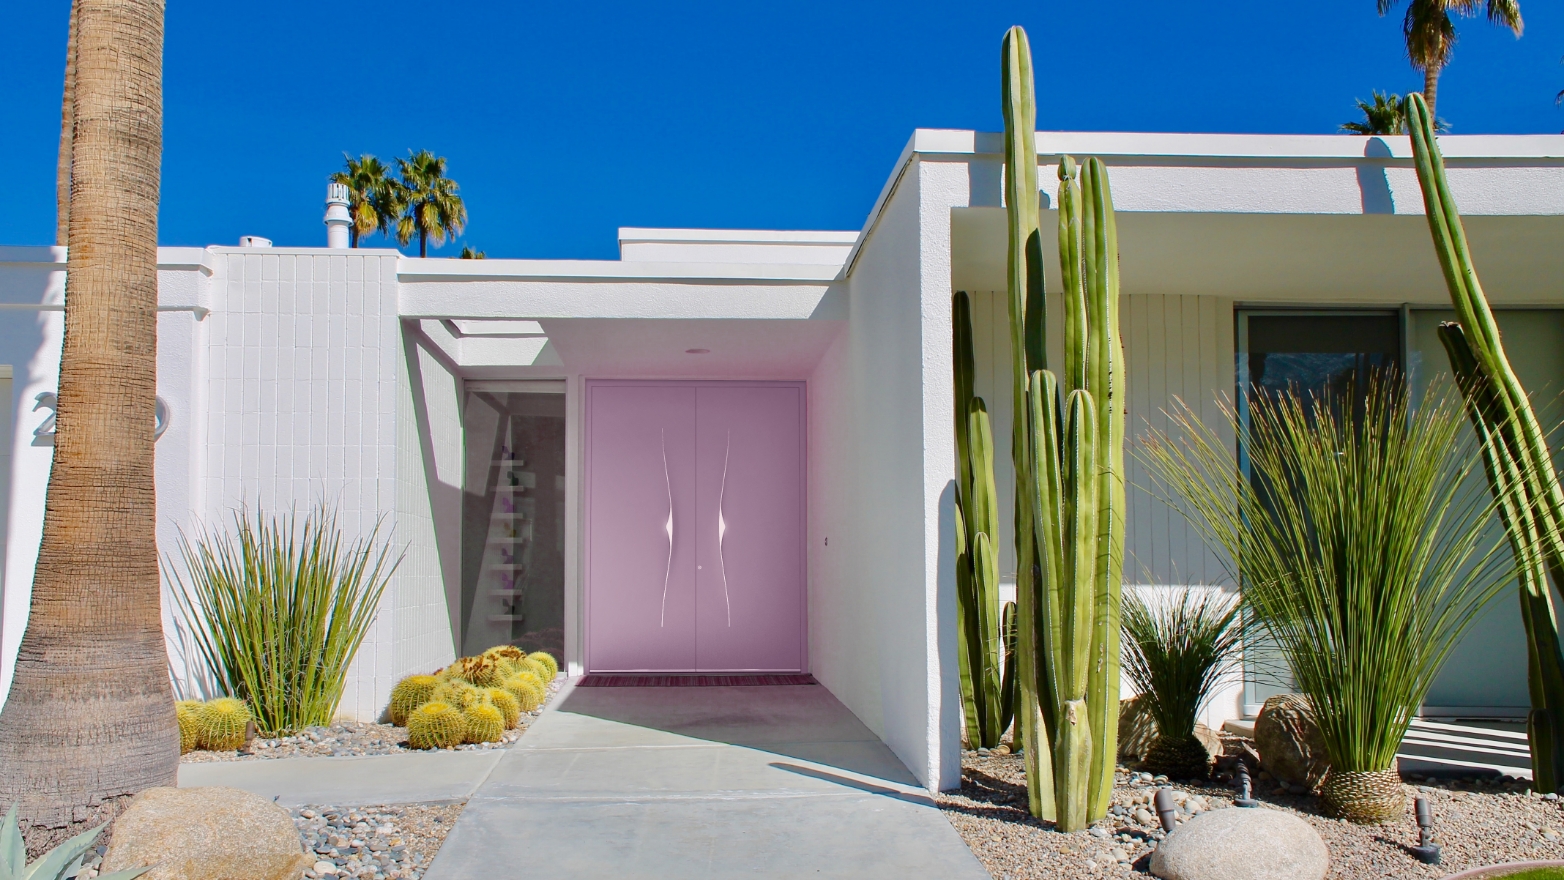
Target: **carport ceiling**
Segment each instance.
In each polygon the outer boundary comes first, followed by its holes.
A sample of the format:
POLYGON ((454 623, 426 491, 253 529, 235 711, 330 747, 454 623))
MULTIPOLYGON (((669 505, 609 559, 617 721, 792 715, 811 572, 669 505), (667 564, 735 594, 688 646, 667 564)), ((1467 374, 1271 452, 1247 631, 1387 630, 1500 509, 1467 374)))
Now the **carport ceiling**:
POLYGON ((567 368, 590 376, 612 377, 794 379, 807 379, 845 322, 818 320, 580 319, 542 319, 543 330, 567 368))

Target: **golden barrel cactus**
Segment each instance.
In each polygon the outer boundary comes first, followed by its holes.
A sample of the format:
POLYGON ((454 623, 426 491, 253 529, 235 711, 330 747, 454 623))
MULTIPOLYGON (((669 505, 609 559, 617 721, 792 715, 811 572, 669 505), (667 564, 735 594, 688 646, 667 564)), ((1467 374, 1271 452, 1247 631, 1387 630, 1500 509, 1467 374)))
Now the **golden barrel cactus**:
POLYGON ((500 687, 493 687, 482 690, 486 700, 500 710, 504 718, 505 728, 511 729, 517 726, 522 711, 519 700, 508 691, 500 687))
POLYGON ((388 714, 392 725, 405 726, 407 718, 414 709, 430 700, 433 693, 441 683, 435 675, 412 675, 403 679, 394 687, 390 697, 388 714))
POLYGON ((431 701, 419 707, 409 714, 407 721, 409 747, 419 749, 451 748, 462 743, 466 738, 467 724, 463 712, 450 704, 442 701, 431 701))
POLYGON ((503 687, 516 698, 522 712, 530 712, 538 708, 542 703, 546 694, 545 687, 537 675, 529 671, 525 671, 514 674, 505 680, 503 687))
POLYGON ((180 740, 180 753, 185 754, 197 748, 200 742, 200 730, 198 720, 198 715, 203 703, 197 700, 182 700, 175 703, 180 740))
POLYGON ((485 701, 473 704, 462 712, 466 727, 466 741, 472 743, 498 742, 502 737, 506 727, 502 711, 492 703, 485 701))
POLYGON ((550 683, 559 674, 559 664, 553 656, 543 651, 538 651, 527 655, 527 659, 541 666, 547 674, 541 677, 545 684, 550 683))
POLYGON ((480 689, 460 679, 454 679, 445 682, 436 687, 429 696, 429 701, 437 701, 447 703, 459 709, 464 709, 473 704, 482 700, 482 694, 480 689))
POLYGON ((198 747, 217 751, 236 750, 245 745, 247 728, 253 717, 244 701, 233 697, 223 697, 204 702, 196 713, 197 740, 198 747))

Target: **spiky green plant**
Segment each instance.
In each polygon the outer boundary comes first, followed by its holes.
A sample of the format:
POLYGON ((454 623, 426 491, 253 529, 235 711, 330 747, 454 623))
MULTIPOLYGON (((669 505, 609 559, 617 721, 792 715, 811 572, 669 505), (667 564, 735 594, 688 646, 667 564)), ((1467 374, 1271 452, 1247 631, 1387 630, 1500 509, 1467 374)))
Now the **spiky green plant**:
POLYGON ((1520 603, 1528 647, 1528 682, 1531 704, 1527 725, 1535 787, 1542 791, 1564 791, 1564 656, 1549 584, 1564 588, 1564 499, 1545 438, 1527 394, 1510 367, 1496 323, 1481 288, 1435 138, 1435 122, 1419 94, 1406 98, 1414 159, 1433 241, 1459 321, 1442 325, 1440 333, 1482 450, 1485 473, 1502 519, 1518 573, 1520 603))
POLYGON ((201 748, 220 751, 240 749, 245 744, 249 722, 253 721, 251 712, 243 700, 230 697, 222 697, 205 702, 195 712, 195 723, 197 730, 197 740, 201 748))
POLYGON ((483 689, 484 698, 501 711, 506 729, 517 727, 521 713, 520 703, 513 694, 501 687, 491 687, 483 689))
POLYGON ((503 684, 504 688, 515 696, 523 712, 530 712, 538 708, 542 703, 546 695, 546 687, 538 677, 532 672, 519 672, 506 679, 503 684))
MULTIPOLYGON (((26 848, 18 825, 17 807, 13 804, 0 827, 0 880, 65 880, 76 876, 82 861, 108 823, 100 825, 68 839, 42 855, 30 864, 26 862, 26 848)), ((97 876, 102 880, 133 880, 152 869, 147 867, 117 871, 97 876)))
POLYGON ((526 655, 528 659, 542 666, 546 674, 543 680, 545 684, 552 682, 559 672, 559 663, 552 655, 542 651, 536 651, 526 655))
POLYGON ((176 702, 176 721, 178 725, 180 737, 180 753, 185 754, 199 747, 200 741, 200 728, 198 717, 202 702, 197 700, 182 700, 176 702))
POLYGON ((479 688, 461 679, 453 679, 442 682, 429 693, 428 701, 448 703, 460 709, 464 709, 473 704, 482 700, 482 693, 479 688))
POLYGON ((1167 596, 1149 598, 1134 590, 1125 594, 1121 622, 1123 637, 1123 670, 1140 695, 1138 703, 1154 723, 1157 732, 1142 763, 1147 771, 1176 778, 1204 777, 1210 769, 1206 748, 1194 734, 1199 713, 1219 683, 1234 670, 1242 655, 1244 620, 1237 600, 1218 591, 1193 589, 1186 586, 1167 596))
POLYGON ((1449 651, 1512 572, 1482 533, 1493 511, 1463 480, 1473 466, 1471 445, 1461 442, 1459 404, 1436 388, 1414 409, 1397 376, 1371 379, 1365 387, 1253 397, 1244 420, 1224 405, 1225 425, 1244 446, 1253 475, 1247 480, 1234 468, 1231 448, 1182 401, 1169 413, 1178 437, 1156 430, 1143 435, 1144 455, 1160 497, 1180 511, 1212 547, 1224 552, 1233 579, 1243 585, 1243 600, 1282 652, 1299 690, 1310 699, 1332 769, 1322 788, 1328 810, 1357 822, 1401 816, 1403 797, 1394 762, 1402 738, 1449 651))
POLYGON ((252 707, 258 727, 268 735, 330 723, 341 700, 348 669, 375 618, 382 594, 399 560, 392 558, 389 546, 379 542, 379 524, 360 540, 345 542, 335 513, 322 505, 301 519, 294 513, 268 517, 262 508, 235 510, 232 533, 210 528, 193 539, 180 533, 180 565, 165 555, 163 565, 177 605, 190 624, 201 659, 224 691, 241 698, 252 707))
POLYGON ((430 700, 434 691, 441 683, 437 677, 430 675, 412 675, 404 678, 394 686, 389 701, 388 711, 389 719, 394 726, 405 726, 408 715, 420 705, 430 700))
POLYGON ((956 461, 957 465, 955 551, 960 681, 967 739, 973 748, 997 746, 1003 733, 1005 712, 1000 666, 1001 650, 997 533, 998 521, 997 494, 994 481, 992 427, 983 399, 972 394, 975 372, 969 299, 966 293, 958 291, 953 296, 953 315, 956 461))
POLYGON ((1113 790, 1119 707, 1119 609, 1122 574, 1125 493, 1123 479, 1125 368, 1118 332, 1118 245, 1107 172, 1099 159, 1089 158, 1080 172, 1068 156, 1059 161, 1058 236, 1064 304, 1064 368, 1061 382, 1047 367, 1043 343, 1046 320, 1035 142, 1035 97, 1030 50, 1024 30, 1012 26, 1002 46, 1005 135, 1005 192, 1009 221, 1008 285, 1015 427, 1018 626, 1017 711, 1021 719, 1031 812, 1071 832, 1105 815, 1113 790))
POLYGON ((465 738, 468 743, 486 743, 499 741, 503 736, 506 726, 502 711, 493 704, 485 700, 473 704, 462 711, 466 729, 465 738))
POLYGON ((457 679, 479 687, 497 686, 503 679, 502 670, 498 659, 485 655, 459 658, 444 671, 443 677, 449 680, 457 679))
POLYGON ((442 701, 432 701, 417 708, 408 716, 408 746, 417 749, 451 748, 464 743, 467 732, 467 722, 462 710, 442 701))

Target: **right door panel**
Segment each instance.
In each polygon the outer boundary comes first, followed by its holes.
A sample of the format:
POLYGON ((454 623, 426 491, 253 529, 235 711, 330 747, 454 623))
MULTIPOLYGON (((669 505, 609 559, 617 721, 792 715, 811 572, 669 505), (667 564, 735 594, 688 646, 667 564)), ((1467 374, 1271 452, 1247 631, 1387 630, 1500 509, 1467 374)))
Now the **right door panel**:
POLYGON ((701 671, 802 671, 804 666, 804 488, 803 457, 804 403, 801 385, 701 385, 697 390, 696 423, 696 668, 701 671))

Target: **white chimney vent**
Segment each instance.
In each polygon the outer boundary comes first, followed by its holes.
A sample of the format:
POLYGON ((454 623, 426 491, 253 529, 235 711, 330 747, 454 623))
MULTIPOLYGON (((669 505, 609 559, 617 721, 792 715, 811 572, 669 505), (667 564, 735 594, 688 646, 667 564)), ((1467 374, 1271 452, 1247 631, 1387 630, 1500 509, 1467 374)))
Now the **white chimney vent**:
POLYGON ((263 237, 255 236, 241 236, 239 240, 239 247, 248 248, 269 248, 273 246, 272 240, 263 237))
POLYGON ((349 194, 346 185, 339 183, 332 183, 327 185, 326 210, 324 221, 327 227, 327 248, 344 249, 350 246, 350 234, 351 216, 349 212, 349 194))

